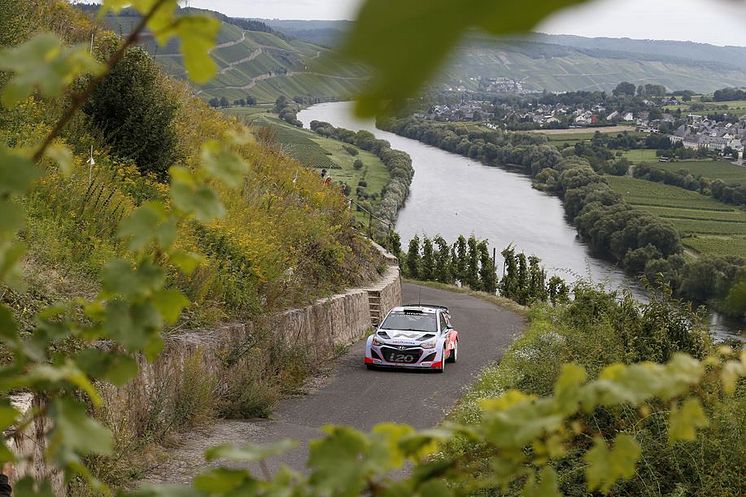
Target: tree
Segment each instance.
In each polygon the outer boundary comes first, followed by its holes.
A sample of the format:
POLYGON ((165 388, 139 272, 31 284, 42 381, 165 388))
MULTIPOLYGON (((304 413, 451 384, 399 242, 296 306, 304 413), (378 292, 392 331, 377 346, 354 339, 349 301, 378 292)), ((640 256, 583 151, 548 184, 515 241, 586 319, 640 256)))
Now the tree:
POLYGON ((276 100, 274 108, 274 111, 279 114, 280 113, 286 108, 291 105, 291 101, 284 95, 280 95, 276 100))
POLYGON ((636 88, 634 84, 629 82, 621 82, 616 86, 612 92, 614 96, 635 96, 636 88))
POLYGON ((453 276, 463 284, 467 284, 466 278, 467 256, 467 243, 466 238, 462 235, 460 235, 454 245, 453 264, 453 276))
POLYGON ((479 271, 480 286, 481 290, 491 294, 495 294, 497 290, 497 280, 496 269, 486 241, 480 241, 478 245, 480 264, 480 273, 479 271))
POLYGON ((561 278, 555 275, 550 278, 547 287, 548 298, 551 304, 554 305, 565 303, 569 301, 569 290, 565 281, 561 278))
POLYGON ((540 259, 535 256, 531 256, 528 258, 529 264, 529 276, 527 296, 527 300, 530 302, 543 302, 547 300, 546 277, 546 272, 540 265, 540 259))
POLYGON ((255 106, 257 103, 256 97, 249 95, 246 98, 246 105, 249 106, 255 106))
POLYGON ((474 235, 472 235, 467 242, 468 249, 466 259, 466 268, 465 281, 469 288, 476 291, 481 290, 481 286, 479 276, 479 255, 478 242, 474 235))
POLYGON ((355 159, 355 160, 353 163, 353 168, 356 170, 361 170, 364 166, 364 164, 362 160, 360 159, 355 159))
POLYGON ((451 265, 452 267, 451 258, 451 253, 449 245, 442 236, 439 235, 435 237, 434 241, 437 248, 435 259, 435 279, 442 283, 452 283, 451 265))
POLYGON ((151 173, 164 182, 168 175, 168 169, 178 160, 177 137, 172 125, 177 109, 175 101, 168 95, 164 95, 157 83, 160 72, 152 59, 143 49, 135 48, 127 51, 124 57, 96 89, 84 107, 84 111, 94 123, 103 133, 107 143, 111 146, 113 154, 121 158, 134 161, 143 174, 151 173))
POLYGON ((428 281, 435 279, 435 263, 433 247, 433 241, 427 236, 423 238, 422 257, 420 267, 420 279, 428 281))
POLYGON ((522 305, 526 305, 529 300, 529 273, 528 269, 527 258, 522 252, 517 255, 517 302, 522 305))
POLYGON ((228 108, 230 105, 228 99, 224 96, 220 98, 220 107, 224 108, 228 108))
POLYGON ((420 238, 416 235, 410 240, 409 244, 406 265, 406 273, 408 277, 415 279, 419 279, 420 275, 420 238))

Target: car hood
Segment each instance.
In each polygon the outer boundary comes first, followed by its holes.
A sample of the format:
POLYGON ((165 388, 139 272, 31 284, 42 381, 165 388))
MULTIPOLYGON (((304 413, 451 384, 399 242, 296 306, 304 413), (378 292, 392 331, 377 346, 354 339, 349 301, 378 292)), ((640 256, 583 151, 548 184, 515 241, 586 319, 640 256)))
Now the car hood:
POLYGON ((379 337, 385 340, 390 340, 396 343, 417 343, 437 337, 437 332, 424 332, 404 330, 379 330, 378 333, 379 337))

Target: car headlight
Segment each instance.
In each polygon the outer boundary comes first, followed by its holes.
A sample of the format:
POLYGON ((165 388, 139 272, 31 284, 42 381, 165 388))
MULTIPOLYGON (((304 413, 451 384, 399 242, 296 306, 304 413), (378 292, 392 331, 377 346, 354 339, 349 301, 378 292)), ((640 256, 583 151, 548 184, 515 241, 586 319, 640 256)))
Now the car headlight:
POLYGON ((384 343, 381 339, 376 336, 373 336, 372 343, 372 344, 376 346, 380 346, 384 344, 384 343))
POLYGON ((425 349, 432 349, 436 347, 437 341, 436 339, 432 339, 421 343, 421 347, 425 349))

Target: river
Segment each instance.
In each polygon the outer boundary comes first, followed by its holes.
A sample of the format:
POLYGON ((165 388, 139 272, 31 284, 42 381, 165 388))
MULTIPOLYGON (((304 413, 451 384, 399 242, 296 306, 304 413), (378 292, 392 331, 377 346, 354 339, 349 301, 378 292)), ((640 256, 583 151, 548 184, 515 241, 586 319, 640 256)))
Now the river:
MULTIPOLYGON (((312 120, 324 121, 336 126, 356 131, 366 130, 391 143, 392 148, 405 151, 411 156, 415 172, 409 199, 399 214, 397 225, 404 247, 414 235, 441 235, 450 242, 462 234, 488 240, 491 246, 499 251, 510 244, 527 254, 540 257, 549 274, 556 274, 571 282, 583 278, 616 289, 628 289, 639 298, 644 299, 644 292, 640 284, 609 262, 593 257, 572 226, 566 220, 560 199, 532 188, 531 181, 527 176, 500 168, 486 166, 476 161, 429 146, 420 142, 377 129, 373 120, 362 120, 353 116, 351 102, 336 102, 315 105, 299 113, 298 118, 307 128, 312 120)), ((740 323, 713 313, 711 321, 711 330, 717 336, 739 336, 740 323)))

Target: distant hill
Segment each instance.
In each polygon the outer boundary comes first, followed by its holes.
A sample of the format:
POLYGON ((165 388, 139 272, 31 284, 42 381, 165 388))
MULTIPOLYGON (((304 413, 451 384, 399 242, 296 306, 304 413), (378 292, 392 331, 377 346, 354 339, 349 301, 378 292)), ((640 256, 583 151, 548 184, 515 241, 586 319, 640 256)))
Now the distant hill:
POLYGON ((741 58, 746 58, 746 49, 679 42, 601 39, 548 35, 538 35, 534 37, 497 40, 486 36, 474 35, 464 42, 451 59, 451 63, 443 73, 442 82, 451 85, 462 85, 470 89, 477 89, 479 78, 507 78, 521 82, 525 89, 536 91, 611 90, 621 81, 629 81, 638 84, 652 83, 665 85, 670 90, 688 89, 708 93, 723 87, 742 86, 746 80, 746 64, 740 62, 741 58))
MULTIPOLYGON (((309 96, 324 99, 334 99, 347 98, 360 84, 365 74, 361 67, 335 61, 329 49, 285 34, 260 21, 231 18, 215 12, 209 12, 221 21, 222 25, 216 49, 211 53, 219 66, 219 73, 213 81, 196 89, 202 98, 224 97, 232 101, 252 96, 260 102, 273 102, 280 94, 290 97, 309 96)), ((185 79, 185 70, 175 42, 163 47, 158 46, 152 38, 145 38, 143 45, 166 70, 171 75, 185 79)), ((103 21, 115 32, 125 35, 131 31, 139 18, 134 12, 125 10, 118 15, 107 15, 103 21)), ((84 10, 95 12, 98 6, 79 6, 84 10)))
MULTIPOLYGON (((720 47, 706 44, 689 42, 603 38, 588 38, 566 35, 550 35, 537 33, 529 37, 498 40, 484 36, 475 35, 465 42, 453 57, 451 64, 443 73, 441 82, 449 86, 463 86, 470 89, 478 89, 478 78, 506 78, 520 81, 527 90, 537 91, 610 90, 622 80, 638 83, 654 83, 663 84, 672 90, 689 89, 700 92, 709 92, 728 86, 743 86, 746 82, 746 47, 720 47)), ((334 47, 353 24, 348 21, 284 21, 263 19, 264 23, 276 30, 297 38, 334 47)))
MULTIPOLYGON (((542 34, 498 40, 484 35, 475 34, 462 43, 441 75, 438 85, 479 90, 481 79, 502 78, 518 81, 525 91, 611 90, 621 81, 662 84, 671 90, 689 89, 707 94, 724 87, 740 87, 746 85, 746 47, 723 47, 689 42, 600 38, 542 34)), ((220 67, 220 74, 209 84, 197 89, 206 99, 225 96, 230 101, 252 96, 260 102, 272 102, 279 96, 308 96, 326 99, 346 98, 364 81, 365 73, 361 66, 333 60, 330 48, 337 46, 354 23, 350 21, 317 21, 262 19, 235 19, 213 12, 222 22, 219 44, 213 54, 220 67)), ((151 40, 144 45, 171 75, 185 77, 184 70, 176 45, 159 47, 151 40)), ((126 35, 137 20, 125 11, 117 16, 107 16, 104 21, 116 31, 126 35)))
POLYGON ((633 54, 641 54, 651 56, 666 56, 699 61, 716 62, 735 67, 746 67, 746 47, 736 47, 732 46, 722 47, 703 43, 657 40, 643 40, 624 38, 590 38, 568 35, 555 35, 537 34, 532 38, 537 41, 591 50, 603 50, 633 54))
POLYGON ((271 27, 276 30, 298 39, 313 43, 327 47, 335 47, 341 42, 347 30, 351 29, 354 23, 351 21, 318 21, 263 19, 257 20, 271 27))

